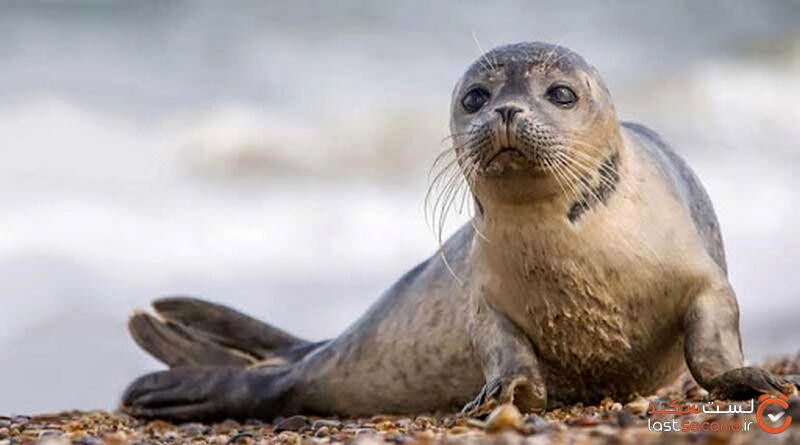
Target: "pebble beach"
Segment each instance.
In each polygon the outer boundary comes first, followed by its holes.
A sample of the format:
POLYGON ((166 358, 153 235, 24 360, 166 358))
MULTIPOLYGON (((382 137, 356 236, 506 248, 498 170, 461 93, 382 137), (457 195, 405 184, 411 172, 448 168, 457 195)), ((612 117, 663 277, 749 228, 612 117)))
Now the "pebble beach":
MULTIPOLYGON (((596 405, 575 405, 551 410, 541 415, 520 413, 513 405, 490 406, 485 415, 475 418, 447 413, 436 413, 413 416, 379 415, 366 418, 328 418, 298 415, 266 422, 254 419, 241 422, 229 420, 213 424, 193 423, 174 424, 160 420, 139 420, 118 412, 96 411, 70 411, 53 414, 0 416, 0 445, 23 445, 27 444, 70 445, 184 444, 199 445, 332 444, 521 444, 578 443, 582 444, 673 443, 747 444, 752 443, 800 443, 800 422, 777 434, 770 434, 758 426, 754 413, 717 413, 677 414, 651 413, 653 407, 675 402, 712 404, 724 411, 739 402, 712 399, 688 376, 650 396, 636 396, 626 401, 604 400, 596 405), (711 422, 750 425, 749 431, 676 431, 665 432, 653 431, 652 424, 670 422, 674 419, 681 424, 711 422)), ((769 361, 764 366, 774 372, 785 374, 800 374, 800 355, 769 361)), ((789 398, 785 416, 800 418, 800 398, 795 390, 789 398)))

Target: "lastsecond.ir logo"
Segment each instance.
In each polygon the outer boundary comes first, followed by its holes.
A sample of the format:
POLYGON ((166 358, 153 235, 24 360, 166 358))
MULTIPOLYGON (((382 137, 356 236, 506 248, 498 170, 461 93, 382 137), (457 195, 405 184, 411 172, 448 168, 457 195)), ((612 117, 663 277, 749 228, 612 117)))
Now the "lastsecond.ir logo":
POLYGON ((788 415, 785 410, 789 408, 788 397, 784 395, 774 396, 766 395, 759 396, 760 405, 756 414, 756 419, 760 427, 765 431, 769 433, 776 434, 780 433, 787 429, 792 424, 792 417, 788 415), (765 413, 765 408, 771 405, 778 405, 784 409, 776 412, 765 413), (777 423, 784 419, 782 423, 778 424, 777 423))

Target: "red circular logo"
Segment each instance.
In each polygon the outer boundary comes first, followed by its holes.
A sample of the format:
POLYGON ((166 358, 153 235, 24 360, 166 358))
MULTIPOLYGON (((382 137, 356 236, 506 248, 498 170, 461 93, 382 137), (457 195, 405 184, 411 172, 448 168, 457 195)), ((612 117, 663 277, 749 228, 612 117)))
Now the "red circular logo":
POLYGON ((764 412, 765 408, 770 405, 776 404, 780 406, 784 409, 788 409, 788 397, 783 395, 777 396, 765 395, 760 396, 758 400, 762 402, 759 407, 756 414, 756 419, 760 427, 765 431, 769 433, 776 434, 780 433, 787 429, 792 424, 792 419, 785 411, 775 414, 769 413, 765 415, 764 412), (785 418, 782 424, 776 427, 768 426, 780 420, 781 418, 785 418), (769 423, 765 421, 765 417, 769 418, 769 423))

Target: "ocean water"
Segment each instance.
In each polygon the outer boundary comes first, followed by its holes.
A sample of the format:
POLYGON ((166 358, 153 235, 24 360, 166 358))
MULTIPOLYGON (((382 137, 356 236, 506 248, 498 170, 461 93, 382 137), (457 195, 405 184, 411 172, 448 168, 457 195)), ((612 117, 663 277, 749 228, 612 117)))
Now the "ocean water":
MULTIPOLYGON (((483 48, 524 39, 562 43, 582 53, 605 76, 622 118, 643 122, 660 132, 697 169, 715 204, 726 240, 731 279, 740 299, 745 352, 750 360, 797 352, 800 336, 794 318, 800 306, 792 279, 800 260, 798 177, 795 171, 800 162, 800 8, 790 3, 688 2, 638 5, 619 2, 513 2, 502 7, 479 2, 439 3, 302 2, 258 4, 243 2, 0 2, 0 370, 0 414, 27 413, 77 408, 113 408, 125 384, 142 373, 161 368, 130 341, 124 325, 129 314, 160 295, 197 295, 234 306, 311 340, 334 336, 346 327, 395 279, 436 250, 437 240, 423 217, 428 168, 446 142, 450 93, 463 68, 480 54, 472 34, 483 48)), ((468 216, 455 214, 448 221, 446 233, 461 224, 468 216)))

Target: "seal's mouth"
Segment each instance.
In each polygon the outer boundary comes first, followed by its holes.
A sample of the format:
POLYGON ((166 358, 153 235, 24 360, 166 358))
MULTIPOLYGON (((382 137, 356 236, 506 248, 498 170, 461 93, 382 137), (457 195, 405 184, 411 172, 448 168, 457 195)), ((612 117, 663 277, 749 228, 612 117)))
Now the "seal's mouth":
POLYGON ((524 157, 524 155, 521 151, 516 148, 506 146, 508 147, 503 147, 499 150, 493 155, 491 157, 485 164, 487 167, 497 160, 503 155, 510 156, 520 156, 524 157))

